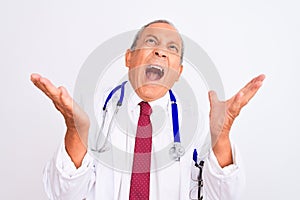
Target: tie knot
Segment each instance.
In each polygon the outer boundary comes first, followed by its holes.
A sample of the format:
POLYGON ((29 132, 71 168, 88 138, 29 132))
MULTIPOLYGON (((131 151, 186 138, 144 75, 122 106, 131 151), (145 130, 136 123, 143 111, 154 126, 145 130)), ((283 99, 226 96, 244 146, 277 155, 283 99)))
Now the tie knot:
POLYGON ((152 112, 152 111, 151 107, 148 102, 145 102, 143 101, 139 103, 140 107, 140 115, 145 115, 150 116, 152 112))

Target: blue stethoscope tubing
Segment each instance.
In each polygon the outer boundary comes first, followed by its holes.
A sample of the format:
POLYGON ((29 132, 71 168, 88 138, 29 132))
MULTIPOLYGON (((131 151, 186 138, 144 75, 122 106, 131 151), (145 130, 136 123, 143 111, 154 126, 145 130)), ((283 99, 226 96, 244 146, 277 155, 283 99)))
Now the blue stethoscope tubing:
POLYGON ((124 97, 125 89, 125 85, 127 82, 128 81, 124 81, 124 82, 116 87, 110 92, 105 101, 103 108, 102 107, 103 113, 103 119, 98 133, 96 137, 96 147, 93 149, 92 147, 92 151, 96 151, 100 153, 110 150, 107 144, 108 143, 108 139, 110 135, 112 124, 113 120, 118 112, 119 109, 122 105, 124 97), (109 124, 108 131, 107 135, 103 144, 101 147, 98 147, 99 143, 100 135, 103 131, 105 120, 107 112, 107 105, 112 97, 120 88, 121 90, 121 91, 119 99, 117 103, 116 108, 114 112, 111 120, 109 124))
MULTIPOLYGON (((110 136, 112 124, 113 120, 118 112, 119 109, 122 105, 124 98, 125 89, 125 85, 128 81, 124 81, 124 82, 116 87, 110 92, 105 101, 103 108, 103 118, 96 140, 96 148, 91 150, 101 153, 110 150, 109 146, 107 145, 109 136, 110 136), (110 122, 105 140, 102 146, 98 147, 100 135, 103 131, 106 116, 107 110, 107 106, 110 100, 115 93, 121 89, 121 92, 116 107, 110 122)), ((169 150, 170 157, 175 161, 180 161, 180 157, 184 156, 185 150, 181 145, 179 124, 178 113, 178 108, 175 96, 171 90, 169 90, 170 99, 171 103, 172 115, 172 120, 173 132, 174 142, 173 146, 169 150)), ((195 166, 199 168, 198 183, 198 193, 197 195, 199 200, 203 200, 202 192, 201 190, 203 186, 203 181, 202 176, 204 161, 201 161, 198 165, 197 161, 198 155, 196 148, 193 153, 193 159, 195 163, 195 166)))
POLYGON ((169 92, 171 104, 172 114, 172 120, 173 132, 174 142, 173 147, 170 148, 169 153, 172 159, 173 159, 176 161, 180 161, 180 157, 184 155, 185 150, 184 149, 181 145, 179 128, 178 109, 178 108, 175 96, 170 88, 169 92))
MULTIPOLYGON (((109 150, 109 148, 107 144, 108 143, 108 139, 110 135, 112 124, 112 122, 118 112, 119 109, 122 105, 124 98, 125 89, 125 85, 128 81, 124 81, 110 92, 105 101, 103 108, 103 119, 98 133, 96 139, 96 148, 91 150, 101 153, 109 150), (107 110, 107 105, 114 94, 121 89, 121 92, 114 112, 111 120, 109 124, 108 131, 104 142, 102 146, 98 147, 100 137, 100 133, 104 132, 103 131, 106 116, 107 110)), ((176 100, 175 96, 172 91, 173 90, 169 90, 170 99, 171 103, 172 115, 172 121, 173 131, 174 143, 172 147, 170 148, 169 153, 171 158, 176 161, 180 161, 180 157, 184 155, 185 151, 183 147, 181 145, 179 128, 178 109, 176 100)))

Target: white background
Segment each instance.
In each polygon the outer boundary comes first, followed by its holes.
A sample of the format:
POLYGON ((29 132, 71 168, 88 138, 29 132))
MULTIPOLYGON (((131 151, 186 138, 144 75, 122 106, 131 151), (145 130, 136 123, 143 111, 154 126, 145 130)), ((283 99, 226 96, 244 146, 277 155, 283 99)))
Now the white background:
POLYGON ((247 187, 243 199, 297 199, 299 187, 299 174, 300 164, 298 160, 300 150, 299 139, 299 104, 300 98, 298 86, 299 82, 300 23, 299 4, 296 0, 278 1, 274 0, 264 1, 259 0, 245 1, 202 1, 162 1, 158 0, 142 1, 59 1, 32 0, 27 1, 0 1, 0 89, 1 93, 0 104, 1 120, 0 159, 0 199, 27 199, 40 200, 47 199, 43 190, 42 179, 43 166, 63 139, 65 128, 63 119, 51 103, 30 81, 30 73, 37 72, 49 78, 57 85, 64 85, 72 92, 76 77, 82 64, 91 52, 104 41, 117 34, 139 28, 153 19, 167 19, 173 22, 181 32, 197 42, 210 56, 217 67, 223 81, 227 98, 229 98, 254 76, 264 72, 267 77, 263 86, 252 101, 243 110, 236 121, 231 134, 242 153, 247 175, 247 187))

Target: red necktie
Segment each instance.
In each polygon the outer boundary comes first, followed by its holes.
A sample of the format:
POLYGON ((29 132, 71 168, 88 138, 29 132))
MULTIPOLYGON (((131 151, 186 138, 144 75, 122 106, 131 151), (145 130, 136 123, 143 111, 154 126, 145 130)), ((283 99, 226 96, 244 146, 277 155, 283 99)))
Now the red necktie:
POLYGON ((152 112, 151 106, 146 102, 140 102, 140 116, 138 121, 138 125, 136 134, 134 154, 134 158, 132 171, 131 180, 129 199, 132 200, 149 200, 150 171, 151 160, 152 138, 152 125, 150 119, 150 115, 152 112))

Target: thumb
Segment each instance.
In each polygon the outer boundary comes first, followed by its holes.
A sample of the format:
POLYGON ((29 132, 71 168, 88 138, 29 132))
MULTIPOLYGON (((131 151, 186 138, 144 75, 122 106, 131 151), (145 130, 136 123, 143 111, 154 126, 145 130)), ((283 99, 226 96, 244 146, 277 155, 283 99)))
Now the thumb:
POLYGON ((209 98, 210 104, 211 106, 219 101, 219 100, 215 91, 211 90, 210 92, 209 90, 209 98))

